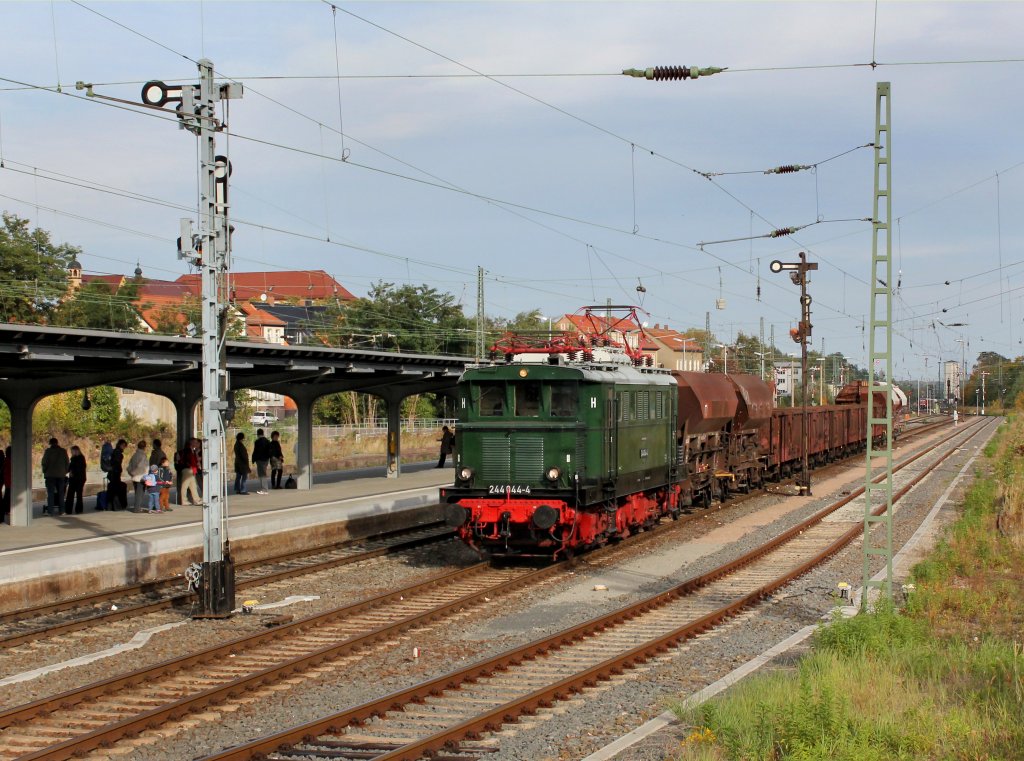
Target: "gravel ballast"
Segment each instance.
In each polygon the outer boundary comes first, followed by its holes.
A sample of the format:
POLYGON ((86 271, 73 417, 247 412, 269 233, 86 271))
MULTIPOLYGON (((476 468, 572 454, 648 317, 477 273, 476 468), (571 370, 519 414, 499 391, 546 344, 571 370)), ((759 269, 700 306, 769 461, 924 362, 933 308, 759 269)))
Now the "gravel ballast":
MULTIPOLYGON (((592 562, 584 558, 575 571, 405 635, 397 645, 384 645, 321 667, 312 675, 294 677, 282 685, 256 691, 228 708, 208 708, 205 720, 191 717, 118 746, 119 757, 136 760, 190 759, 355 705, 617 608, 710 569, 760 543, 834 500, 839 492, 862 484, 851 463, 835 467, 846 474, 838 493, 797 500, 771 494, 697 514, 676 532, 665 532, 615 557, 592 562), (747 519, 751 529, 727 544, 702 540, 747 519), (779 514, 774 522, 758 527, 757 518, 772 510, 779 514), (598 584, 610 587, 604 594, 594 592, 598 584), (413 647, 420 647, 420 658, 413 659, 413 647)), ((667 700, 694 692, 829 611, 838 581, 858 582, 861 571, 860 544, 854 543, 826 564, 779 591, 771 600, 655 660, 502 731, 488 742, 500 749, 486 757, 496 761, 581 758, 664 710, 667 700)), ((476 561, 474 553, 451 541, 442 546, 283 582, 249 595, 267 603, 291 595, 319 594, 321 599, 279 610, 303 616, 476 561)), ((195 621, 157 635, 145 649, 123 657, 132 668, 228 639, 260 625, 256 617, 239 616, 227 622, 195 621)), ((1 675, 127 640, 136 631, 181 618, 181 613, 166 612, 68 636, 61 642, 24 647, 26 660, 1 675)), ((904 542, 983 437, 977 437, 965 450, 954 455, 898 504, 895 542, 904 542)), ((126 665, 111 659, 87 667, 56 673, 30 683, 0 688, 0 702, 7 707, 110 675, 126 665)), ((619 758, 663 761, 677 738, 671 730, 641 743, 619 758)), ((110 749, 91 757, 111 758, 110 749)))

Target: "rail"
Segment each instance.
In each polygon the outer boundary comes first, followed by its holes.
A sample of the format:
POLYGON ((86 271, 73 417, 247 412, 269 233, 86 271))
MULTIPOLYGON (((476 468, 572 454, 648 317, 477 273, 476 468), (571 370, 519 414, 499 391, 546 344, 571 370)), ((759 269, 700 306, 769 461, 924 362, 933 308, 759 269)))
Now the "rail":
MULTIPOLYGON (((427 713, 443 704, 446 695, 471 684, 471 698, 462 704, 484 702, 480 685, 500 678, 501 694, 509 692, 510 681, 527 685, 532 682, 512 669, 527 670, 528 665, 541 664, 540 673, 552 670, 550 663, 559 653, 568 653, 567 662, 576 668, 575 673, 510 700, 499 698, 496 705, 436 732, 432 729, 421 739, 396 743, 384 736, 376 744, 383 752, 358 755, 378 761, 410 761, 454 747, 464 740, 499 727, 635 666, 708 629, 752 605, 830 557, 862 534, 860 521, 837 537, 829 534, 816 537, 813 531, 826 517, 864 493, 863 486, 760 547, 713 570, 639 602, 461 669, 347 710, 208 757, 202 761, 248 761, 288 747, 288 756, 321 755, 350 756, 342 749, 349 746, 340 735, 348 726, 359 726, 364 733, 359 747, 366 747, 366 734, 385 732, 389 714, 404 720, 405 731, 413 720, 404 710, 415 703, 427 713), (721 584, 708 599, 725 595, 732 599, 705 612, 694 613, 689 620, 608 658, 605 647, 591 648, 589 654, 597 653, 598 662, 578 670, 581 662, 595 660, 579 654, 580 644, 617 631, 621 640, 635 642, 623 629, 637 621, 636 630, 658 629, 659 621, 670 617, 665 611, 674 604, 741 572, 747 572, 746 588, 738 593, 721 584), (825 545, 764 583, 753 569, 756 563, 793 543, 806 543, 816 538, 825 545)), ((987 426, 977 424, 958 430, 900 464, 900 470, 958 436, 968 434, 892 495, 895 503, 968 440, 981 433, 987 426)), ((458 752, 473 757, 474 747, 458 747, 458 752)))

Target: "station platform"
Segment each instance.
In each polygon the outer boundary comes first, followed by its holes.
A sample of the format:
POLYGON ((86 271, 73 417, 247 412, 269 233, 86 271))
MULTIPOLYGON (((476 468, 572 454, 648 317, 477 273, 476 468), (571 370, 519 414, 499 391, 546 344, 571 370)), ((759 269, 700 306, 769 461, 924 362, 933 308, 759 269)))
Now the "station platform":
MULTIPOLYGON (((0 611, 12 610, 103 589, 180 575, 191 562, 202 561, 203 533, 203 507, 175 505, 172 492, 172 512, 158 514, 94 510, 95 499, 86 499, 84 514, 44 518, 41 503, 34 505, 31 527, 0 526, 0 611)), ((403 464, 401 478, 387 479, 383 467, 317 474, 312 490, 271 489, 267 495, 256 495, 256 480, 249 480, 249 495, 228 495, 228 532, 233 560, 240 563, 276 554, 433 522, 443 517, 437 498, 439 487, 454 481, 454 468, 435 469, 435 463, 403 464)))

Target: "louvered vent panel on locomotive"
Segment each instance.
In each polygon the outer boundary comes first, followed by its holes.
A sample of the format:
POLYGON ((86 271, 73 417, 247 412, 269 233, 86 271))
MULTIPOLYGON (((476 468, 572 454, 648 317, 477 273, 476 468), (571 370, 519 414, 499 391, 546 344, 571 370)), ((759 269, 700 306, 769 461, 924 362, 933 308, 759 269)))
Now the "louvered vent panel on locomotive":
POLYGON ((497 482, 507 482, 511 476, 511 449, 509 437, 503 433, 481 433, 478 438, 480 449, 480 478, 486 481, 497 482))
POLYGON ((539 481, 545 471, 544 440, 540 435, 525 435, 519 434, 511 437, 512 463, 512 479, 517 482, 530 482, 539 481))

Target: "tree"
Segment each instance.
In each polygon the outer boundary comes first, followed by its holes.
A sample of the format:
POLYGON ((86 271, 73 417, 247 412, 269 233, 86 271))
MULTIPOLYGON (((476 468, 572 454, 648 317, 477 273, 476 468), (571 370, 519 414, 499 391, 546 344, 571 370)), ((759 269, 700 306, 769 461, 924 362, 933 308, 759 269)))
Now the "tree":
POLYGON ((21 322, 34 323, 45 322, 67 291, 67 268, 80 252, 79 248, 66 244, 56 245, 52 241, 49 233, 39 228, 30 231, 28 221, 5 211, 2 216, 3 226, 0 230, 0 276, 3 282, 0 292, 0 318, 8 322, 21 322))
POLYGON ((527 311, 519 312, 511 319, 496 317, 488 317, 486 321, 488 333, 500 335, 508 331, 519 333, 547 333, 550 328, 548 321, 539 308, 527 311))
POLYGON ((966 380, 963 403, 969 406, 974 405, 980 394, 980 389, 984 386, 987 405, 998 404, 1009 399, 1015 399, 1024 389, 1024 375, 1020 358, 1012 360, 996 352, 984 351, 979 354, 969 378, 966 380), (982 373, 986 374, 984 384, 982 382, 982 373))
POLYGON ((380 281, 371 287, 368 298, 357 299, 344 308, 343 322, 338 328, 343 345, 358 347, 415 353, 436 354, 467 354, 472 346, 470 323, 452 295, 440 292, 426 285, 397 287, 393 284, 380 281))
POLYGON ((107 283, 100 281, 91 282, 83 285, 75 292, 73 297, 65 299, 53 312, 51 319, 52 324, 60 326, 86 328, 127 332, 135 332, 141 329, 140 317, 135 302, 138 292, 138 282, 129 280, 114 293, 107 283))
POLYGON ((321 397, 315 402, 313 411, 314 423, 318 425, 347 425, 360 426, 366 424, 367 420, 376 419, 381 400, 373 395, 351 391, 347 391, 328 395, 321 397))
POLYGON ((186 294, 179 305, 165 305, 158 310, 155 316, 156 322, 154 329, 155 333, 177 335, 198 335, 201 331, 201 305, 199 299, 191 294, 186 294), (189 325, 193 326, 190 332, 189 325))

